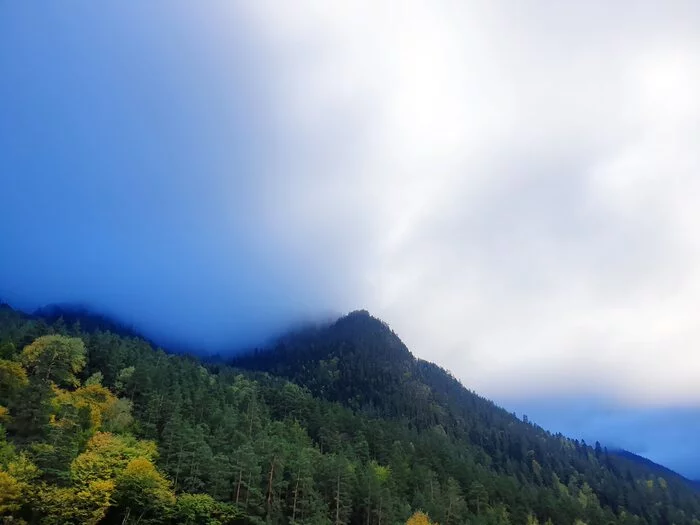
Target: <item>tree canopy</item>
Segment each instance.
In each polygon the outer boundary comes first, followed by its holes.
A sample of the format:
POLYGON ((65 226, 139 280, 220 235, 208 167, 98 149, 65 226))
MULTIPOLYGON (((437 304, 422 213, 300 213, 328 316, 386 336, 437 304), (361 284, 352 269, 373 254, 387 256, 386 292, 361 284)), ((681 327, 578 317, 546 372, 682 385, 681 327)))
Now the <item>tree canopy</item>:
POLYGON ((700 497, 687 481, 670 471, 548 432, 509 413, 464 388, 451 374, 432 364, 415 359, 395 334, 384 324, 359 311, 329 326, 291 335, 273 347, 240 358, 228 364, 169 354, 136 337, 94 327, 89 330, 0 308, 0 515, 17 523, 97 523, 118 524, 197 523, 409 525, 588 524, 699 525, 700 497))

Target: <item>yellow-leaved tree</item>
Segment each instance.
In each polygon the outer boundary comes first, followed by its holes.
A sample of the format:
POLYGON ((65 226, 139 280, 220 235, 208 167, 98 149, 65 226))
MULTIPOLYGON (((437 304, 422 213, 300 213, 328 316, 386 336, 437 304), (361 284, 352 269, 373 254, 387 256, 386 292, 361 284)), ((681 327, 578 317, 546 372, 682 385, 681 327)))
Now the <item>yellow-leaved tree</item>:
POLYGON ((96 525, 104 518, 111 504, 111 500, 114 490, 114 482, 109 480, 100 480, 91 482, 83 487, 77 486, 67 487, 45 484, 40 484, 38 493, 35 498, 35 508, 40 509, 44 516, 41 522, 48 525, 56 525, 70 523, 79 523, 87 525, 96 525))
POLYGON ((17 479, 3 470, 0 470, 0 515, 18 510, 21 506, 22 496, 22 492, 20 484, 17 479))
POLYGON ((31 373, 45 381, 51 381, 60 386, 75 386, 79 383, 75 374, 82 370, 86 362, 86 351, 83 341, 79 338, 56 335, 47 335, 38 338, 33 342, 25 347, 21 355, 21 360, 24 365, 31 373))
POLYGON ((431 522, 428 515, 421 511, 417 511, 407 520, 406 525, 439 525, 436 523, 431 522))
POLYGON ((25 369, 18 362, 0 359, 0 399, 13 399, 28 383, 28 378, 25 369))
POLYGON ((86 450, 73 460, 71 467, 71 478, 75 484, 85 487, 94 481, 107 480, 115 480, 127 466, 131 460, 138 458, 144 458, 150 461, 155 459, 157 453, 155 443, 151 441, 139 440, 132 436, 120 436, 105 432, 97 432, 88 442, 86 450))
POLYGON ((155 443, 136 439, 132 436, 120 436, 98 431, 89 440, 85 451, 74 459, 70 467, 71 486, 61 486, 41 484, 37 493, 32 498, 36 508, 44 514, 43 523, 50 524, 81 523, 92 525, 99 523, 107 514, 116 501, 131 506, 129 512, 138 511, 135 519, 142 517, 150 510, 168 511, 175 501, 167 481, 156 469, 152 462, 157 453, 155 443))
POLYGON ((32 495, 32 485, 38 476, 39 472, 35 465, 22 454, 9 461, 5 469, 0 465, 0 515, 13 512, 19 509, 31 499, 32 495))
POLYGON ((114 499, 121 508, 125 510, 124 521, 128 521, 129 515, 135 514, 137 523, 145 517, 154 516, 164 517, 169 515, 173 510, 176 500, 169 481, 159 472, 151 461, 143 456, 130 461, 126 467, 117 477, 115 485, 115 492, 114 499))
MULTIPOLYGON (((101 428, 105 415, 109 415, 113 408, 120 401, 108 389, 98 384, 91 384, 77 388, 72 391, 64 390, 53 386, 54 396, 52 400, 52 406, 55 414, 60 414, 65 412, 65 407, 71 406, 78 412, 84 409, 88 411, 89 415, 89 429, 85 429, 91 434, 101 428)), ((71 413, 74 411, 67 411, 71 413)))

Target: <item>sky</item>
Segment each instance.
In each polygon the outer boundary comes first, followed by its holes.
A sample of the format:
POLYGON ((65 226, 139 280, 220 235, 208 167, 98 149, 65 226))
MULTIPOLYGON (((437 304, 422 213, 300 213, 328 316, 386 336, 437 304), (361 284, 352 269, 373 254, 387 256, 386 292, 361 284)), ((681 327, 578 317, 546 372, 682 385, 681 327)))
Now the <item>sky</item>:
POLYGON ((82 303, 132 324, 165 345, 219 351, 258 345, 293 324, 364 308, 389 323, 416 355, 449 368, 466 386, 552 430, 633 451, 700 479, 700 422, 700 210, 700 8, 695 0, 592 2, 416 1, 217 1, 83 2, 70 3, 0 2, 0 298, 26 310, 52 303, 82 303))

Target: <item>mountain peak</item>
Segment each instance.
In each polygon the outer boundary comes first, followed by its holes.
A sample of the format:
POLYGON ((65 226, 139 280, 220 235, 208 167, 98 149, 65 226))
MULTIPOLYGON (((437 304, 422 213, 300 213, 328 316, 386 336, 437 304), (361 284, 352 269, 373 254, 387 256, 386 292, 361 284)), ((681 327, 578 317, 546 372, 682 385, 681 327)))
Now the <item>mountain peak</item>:
POLYGON ((359 326, 363 324, 367 327, 373 327, 380 328, 378 327, 388 328, 388 324, 376 317, 370 314, 370 312, 364 309, 352 311, 345 315, 337 319, 333 325, 340 325, 352 323, 359 326))
POLYGON ((402 359, 414 359, 407 347, 387 323, 378 318, 373 316, 366 310, 356 310, 340 318, 328 328, 328 335, 332 338, 353 345, 356 351, 368 353, 370 357, 376 358, 384 356, 402 359))
POLYGON ((364 309, 357 309, 359 310, 354 310, 350 312, 344 316, 342 317, 365 317, 374 318, 369 312, 368 310, 364 309))
POLYGON ((354 406, 364 406, 368 404, 377 407, 385 403, 392 396, 372 386, 378 383, 391 388, 394 393, 399 391, 398 385, 416 373, 417 361, 397 334, 393 332, 387 323, 373 316, 366 310, 357 310, 337 319, 334 323, 316 330, 290 335, 281 339, 276 346, 236 358, 233 363, 239 367, 265 371, 291 379, 307 387, 314 393, 326 396, 335 401, 352 402, 354 406))

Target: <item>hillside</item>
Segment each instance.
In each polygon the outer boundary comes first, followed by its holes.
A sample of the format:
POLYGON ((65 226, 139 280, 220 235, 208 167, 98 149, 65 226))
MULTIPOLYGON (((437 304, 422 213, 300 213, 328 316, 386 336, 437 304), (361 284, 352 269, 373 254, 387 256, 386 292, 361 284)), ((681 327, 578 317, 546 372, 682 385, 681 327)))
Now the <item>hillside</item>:
POLYGON ((681 476, 611 452, 549 433, 514 416, 468 390, 438 366, 416 359, 388 326, 365 312, 355 312, 328 326, 289 335, 272 348, 237 358, 232 366, 166 353, 140 338, 102 330, 98 324, 87 329, 60 319, 33 318, 2 306, 0 322, 0 515, 32 523, 282 523, 379 525, 405 522, 416 510, 426 511, 431 519, 445 525, 470 524, 698 524, 700 498, 681 476))
POLYGON ((636 512, 652 522, 671 518, 654 516, 643 507, 650 494, 643 491, 635 495, 641 480, 652 487, 661 480, 672 485, 672 492, 694 498, 697 483, 647 459, 625 451, 609 451, 598 444, 594 446, 547 432, 531 422, 526 423, 489 401, 468 390, 447 371, 432 363, 415 358, 397 336, 386 324, 361 310, 347 315, 328 327, 280 340, 275 347, 239 357, 232 362, 237 366, 282 376, 307 388, 315 395, 344 404, 369 415, 402 419, 415 428, 426 431, 437 426, 447 431, 455 445, 475 450, 475 455, 496 472, 532 481, 534 471, 539 470, 538 481, 570 479, 571 472, 583 475, 602 505, 615 509, 636 507, 635 497, 640 500, 636 512), (631 477, 635 480, 635 487, 625 486, 631 477))

